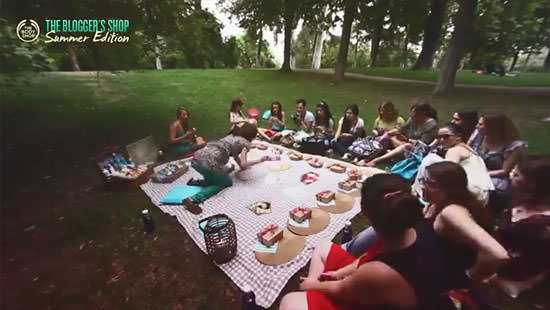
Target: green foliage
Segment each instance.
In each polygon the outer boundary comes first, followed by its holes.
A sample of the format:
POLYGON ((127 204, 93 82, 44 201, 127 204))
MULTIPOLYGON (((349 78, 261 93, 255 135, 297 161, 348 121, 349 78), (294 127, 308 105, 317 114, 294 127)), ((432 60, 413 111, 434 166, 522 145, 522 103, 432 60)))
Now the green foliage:
MULTIPOLYGON (((251 68, 255 67, 258 47, 258 43, 257 39, 248 32, 242 36, 237 39, 237 45, 239 54, 238 63, 239 67, 244 68, 251 68)), ((275 64, 273 55, 269 52, 269 46, 268 41, 262 40, 262 46, 260 54, 260 62, 262 66, 266 68, 274 68, 275 64)))
POLYGON ((472 35, 472 44, 470 50, 470 59, 469 66, 478 68, 488 63, 500 63, 518 53, 535 53, 540 51, 542 47, 548 46, 550 42, 550 4, 544 0, 503 1, 499 0, 480 0, 478 7, 478 17, 476 21, 475 30, 472 35))
POLYGON ((30 71, 49 71, 54 61, 45 51, 45 44, 39 41, 28 43, 23 42, 17 37, 15 27, 11 26, 4 19, 0 19, 0 46, 0 66, 1 72, 30 71))

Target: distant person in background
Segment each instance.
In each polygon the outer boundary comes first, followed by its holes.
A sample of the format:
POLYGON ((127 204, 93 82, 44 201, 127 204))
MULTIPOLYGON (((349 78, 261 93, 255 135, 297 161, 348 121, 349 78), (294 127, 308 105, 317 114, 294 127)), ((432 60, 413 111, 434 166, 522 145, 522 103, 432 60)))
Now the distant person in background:
POLYGON ((372 132, 374 136, 380 136, 389 131, 394 129, 398 129, 405 124, 405 120, 399 114, 392 102, 388 100, 386 100, 379 105, 378 110, 378 116, 375 120, 373 126, 373 132, 372 132))
POLYGON ((327 103, 322 99, 316 106, 316 112, 315 116, 314 129, 315 134, 326 137, 332 137, 334 130, 334 121, 329 107, 327 103))
POLYGON ((480 155, 484 160, 490 174, 496 190, 504 192, 508 190, 509 182, 509 174, 516 164, 520 161, 527 146, 526 142, 521 140, 518 129, 508 117, 502 114, 494 113, 490 113, 484 115, 480 118, 476 128, 479 133, 483 136, 482 146, 480 151, 480 155))
POLYGON ((346 154, 349 146, 359 137, 364 137, 365 135, 364 123, 363 119, 359 117, 359 109, 356 104, 352 104, 347 106, 345 110, 345 116, 341 118, 338 123, 338 127, 335 135, 333 147, 336 152, 341 155, 346 154))
POLYGON ((495 234, 498 241, 512 254, 509 262, 499 270, 498 275, 492 282, 496 284, 512 297, 516 297, 523 291, 532 287, 544 279, 550 272, 550 192, 548 188, 550 181, 550 157, 530 157, 515 167, 510 174, 511 186, 514 190, 513 206, 497 224, 495 234))
POLYGON ((206 144, 203 138, 197 135, 197 129, 190 126, 190 112, 186 108, 178 107, 176 111, 176 120, 169 126, 169 150, 177 155, 184 155, 194 151, 202 147, 206 144))

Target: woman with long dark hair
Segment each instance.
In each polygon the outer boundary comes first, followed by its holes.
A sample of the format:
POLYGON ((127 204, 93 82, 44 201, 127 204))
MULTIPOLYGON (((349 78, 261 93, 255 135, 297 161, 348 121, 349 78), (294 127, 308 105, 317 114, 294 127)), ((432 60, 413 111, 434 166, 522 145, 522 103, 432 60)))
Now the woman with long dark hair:
POLYGON ((347 106, 345 110, 345 117, 340 118, 334 140, 335 140, 333 147, 338 154, 343 155, 347 152, 347 148, 353 143, 353 141, 359 137, 364 137, 365 135, 364 123, 363 119, 359 117, 359 109, 356 104, 352 104, 347 106))
POLYGON ((246 118, 242 110, 243 103, 241 99, 237 98, 233 100, 232 100, 229 112, 229 118, 231 126, 232 130, 233 129, 235 125, 240 123, 247 122, 251 123, 252 124, 257 125, 257 120, 253 118, 246 118))
POLYGON ((327 103, 323 100, 322 100, 317 104, 316 109, 314 127, 314 131, 316 135, 329 136, 333 134, 334 128, 334 121, 329 107, 327 103))
POLYGON ((499 269, 498 276, 493 281, 512 297, 516 297, 523 291, 532 287, 544 279, 550 272, 550 239, 548 235, 550 228, 550 192, 547 187, 550 182, 550 157, 529 157, 514 168, 510 174, 511 184, 514 193, 513 206, 503 217, 496 227, 496 237, 510 253, 515 253, 508 263, 499 269))
POLYGON ((466 144, 472 138, 478 122, 478 114, 476 110, 472 109, 462 109, 455 112, 452 117, 451 123, 460 126, 463 130, 463 140, 466 144))
POLYGON ((451 269, 457 272, 451 279, 451 287, 467 286, 469 282, 466 275, 477 280, 483 280, 495 273, 500 265, 506 262, 509 257, 506 250, 489 234, 492 230, 492 223, 489 213, 468 189, 468 181, 465 170, 456 163, 446 161, 433 164, 427 167, 426 177, 421 181, 424 187, 423 199, 429 203, 424 210, 425 217, 433 222, 433 229, 449 243, 449 250, 455 258, 455 264, 451 269))
POLYGON ((269 122, 269 128, 272 130, 280 132, 280 131, 284 130, 285 126, 285 112, 283 111, 281 103, 276 100, 272 102, 270 109, 270 116, 268 120, 269 122))
POLYGON ((518 130, 511 120, 506 115, 495 113, 488 113, 481 117, 476 127, 477 131, 483 136, 483 139, 479 153, 484 160, 491 176, 495 189, 499 191, 507 191, 509 184, 509 174, 515 165, 520 161, 527 146, 526 142, 520 139, 520 135, 518 130))

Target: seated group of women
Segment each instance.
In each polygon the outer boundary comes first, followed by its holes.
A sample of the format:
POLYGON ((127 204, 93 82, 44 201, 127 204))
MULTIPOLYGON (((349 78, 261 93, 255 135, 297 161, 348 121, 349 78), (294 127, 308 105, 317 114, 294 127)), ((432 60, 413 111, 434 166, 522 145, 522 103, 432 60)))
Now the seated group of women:
MULTIPOLYGON (((365 180, 361 192, 361 210, 373 226, 362 232, 352 241, 341 246, 328 242, 318 244, 314 250, 307 277, 301 282, 300 291, 287 294, 281 301, 280 309, 453 309, 464 293, 457 294, 457 289, 466 289, 479 286, 484 281, 500 286, 512 296, 542 280, 550 270, 550 239, 547 232, 550 227, 550 194, 545 188, 550 178, 550 157, 527 159, 514 168, 511 184, 515 188, 514 205, 496 225, 483 205, 468 189, 468 179, 463 167, 449 160, 428 165, 424 185, 425 206, 413 195, 407 182, 395 174, 377 174, 365 180)), ((461 309, 468 309, 464 303, 461 309)))
MULTIPOLYGON (((366 179, 361 190, 361 211, 373 225, 360 233, 350 242, 341 246, 327 242, 317 246, 313 254, 308 276, 299 287, 303 292, 290 293, 281 301, 281 309, 446 309, 450 304, 446 292, 459 288, 468 288, 483 281, 489 281, 501 287, 513 296, 543 279, 550 270, 550 193, 547 189, 550 179, 550 157, 524 159, 522 155, 526 146, 509 118, 500 114, 486 114, 478 119, 476 111, 465 110, 454 113, 451 123, 438 127, 433 109, 427 104, 414 104, 411 110, 411 117, 407 122, 395 118, 393 126, 385 115, 396 113, 387 102, 382 104, 373 134, 379 142, 394 148, 375 162, 392 152, 403 154, 415 151, 417 144, 425 144, 438 155, 429 153, 424 159, 412 190, 408 182, 394 174, 379 174, 366 179), (485 205, 486 198, 478 187, 488 182, 495 189, 508 191, 508 206, 493 218, 485 205)), ((227 137, 195 154, 194 162, 205 179, 200 182, 208 185, 202 193, 185 201, 189 210, 199 213, 198 204, 232 183, 225 174, 235 167, 227 167, 228 154, 236 158, 257 134, 256 122, 239 114, 241 104, 237 103, 235 111, 244 118, 234 123, 236 129, 227 137), (218 166, 229 169, 219 172, 218 166), (218 175, 226 177, 220 181, 218 175)), ((334 126, 328 105, 324 102, 318 103, 315 115, 307 111, 305 100, 298 100, 292 120, 303 131, 311 130, 330 135, 334 126)), ((170 141, 175 145, 182 142, 193 151, 205 144, 189 123, 189 111, 178 107, 177 119, 170 127, 170 141)), ((357 135, 364 126, 356 107, 351 106, 346 109, 346 116, 340 119, 333 146, 345 150, 346 134, 357 135)), ((286 128, 281 104, 273 103, 269 115, 264 115, 273 130, 286 128)), ((244 168, 272 158, 264 158, 256 161, 236 160, 244 168)))

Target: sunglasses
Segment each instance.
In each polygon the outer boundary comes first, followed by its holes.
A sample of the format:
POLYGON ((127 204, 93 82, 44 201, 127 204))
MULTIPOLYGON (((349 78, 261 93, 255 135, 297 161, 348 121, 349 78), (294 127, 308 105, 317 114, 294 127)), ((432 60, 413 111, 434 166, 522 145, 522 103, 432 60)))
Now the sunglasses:
POLYGON ((449 137, 454 136, 453 134, 441 134, 443 135, 438 135, 437 138, 443 138, 445 139, 449 137))
POLYGON ((419 178, 419 183, 423 185, 432 188, 437 188, 438 186, 436 181, 432 179, 426 178, 419 178))

